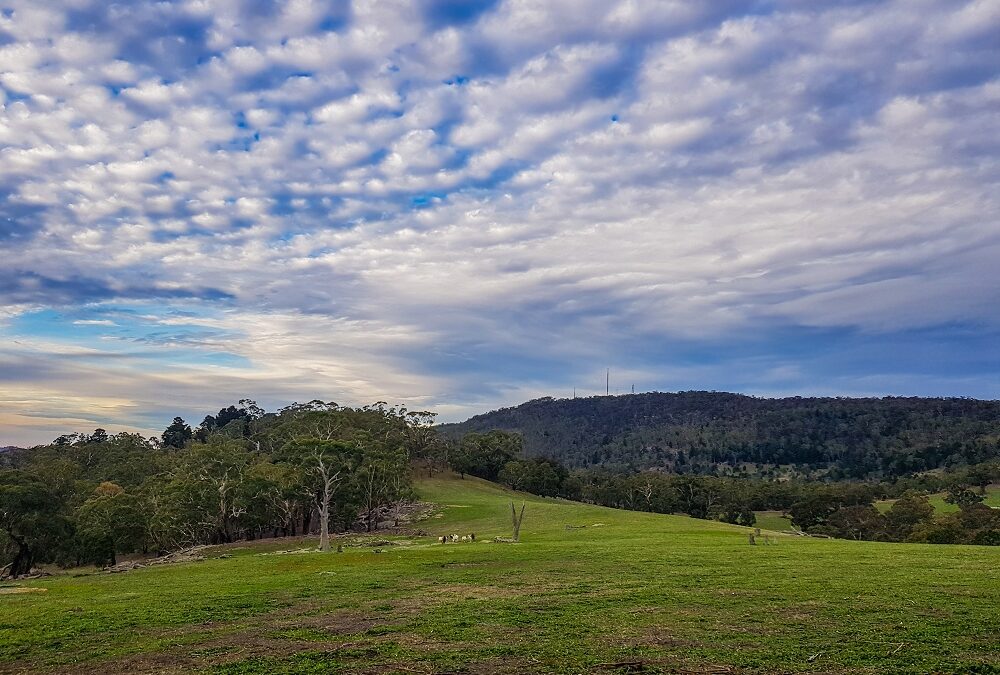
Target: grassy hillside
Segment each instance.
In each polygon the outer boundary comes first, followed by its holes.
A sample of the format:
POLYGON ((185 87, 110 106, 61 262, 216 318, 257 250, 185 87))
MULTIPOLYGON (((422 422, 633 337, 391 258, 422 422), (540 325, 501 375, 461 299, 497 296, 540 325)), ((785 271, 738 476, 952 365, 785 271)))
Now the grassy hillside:
POLYGON ((1000 672, 1000 623, 994 611, 1000 601, 1000 548, 863 543, 778 536, 774 545, 750 546, 743 528, 680 517, 629 512, 515 495, 527 502, 521 544, 490 543, 489 537, 509 534, 510 493, 476 479, 443 478, 419 482, 422 498, 440 505, 437 515, 420 524, 430 536, 396 537, 393 545, 355 537, 343 553, 274 553, 312 543, 286 540, 213 549, 206 561, 148 568, 118 575, 61 576, 21 583, 0 592, 0 672, 165 672, 199 670, 224 673, 628 672, 638 666, 613 665, 643 662, 648 672, 970 672, 1000 672), (440 545, 436 534, 476 532, 477 543, 440 545))

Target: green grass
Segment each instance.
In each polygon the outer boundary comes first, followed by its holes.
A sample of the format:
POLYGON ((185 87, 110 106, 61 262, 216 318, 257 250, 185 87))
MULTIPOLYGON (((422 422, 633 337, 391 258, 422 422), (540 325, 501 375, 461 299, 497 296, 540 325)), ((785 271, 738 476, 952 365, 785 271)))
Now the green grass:
POLYGON ((344 553, 262 554, 304 545, 298 540, 227 548, 229 558, 150 568, 119 575, 62 576, 27 582, 48 592, 0 596, 0 671, 76 669, 109 672, 337 673, 372 672, 628 672, 605 664, 643 661, 648 672, 696 671, 725 666, 736 672, 1000 672, 1000 622, 995 611, 1000 602, 1000 548, 870 543, 778 536, 774 545, 748 546, 747 529, 682 517, 628 512, 519 495, 527 504, 520 544, 490 543, 488 538, 509 534, 510 494, 481 480, 445 478, 419 481, 421 497, 441 505, 440 514, 420 524, 431 536, 399 540, 399 545, 347 547, 344 553), (436 535, 475 532, 477 543, 439 545, 436 535))
POLYGON ((780 511, 755 511, 756 521, 755 526, 765 530, 780 532, 792 529, 791 519, 780 511))

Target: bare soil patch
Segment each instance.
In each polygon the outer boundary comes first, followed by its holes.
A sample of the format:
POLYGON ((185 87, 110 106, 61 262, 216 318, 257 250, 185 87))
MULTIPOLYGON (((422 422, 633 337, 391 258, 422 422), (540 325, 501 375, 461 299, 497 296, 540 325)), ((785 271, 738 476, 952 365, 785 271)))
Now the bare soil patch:
POLYGON ((47 592, 48 588, 19 586, 11 586, 9 587, 0 587, 0 595, 6 595, 21 594, 41 592, 47 592))

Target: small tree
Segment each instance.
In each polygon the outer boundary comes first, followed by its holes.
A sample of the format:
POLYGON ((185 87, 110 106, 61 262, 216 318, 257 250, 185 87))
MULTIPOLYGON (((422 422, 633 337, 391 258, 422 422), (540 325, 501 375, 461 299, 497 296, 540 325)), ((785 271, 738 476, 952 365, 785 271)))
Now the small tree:
POLYGON ((887 526, 893 538, 899 540, 904 540, 910 536, 917 527, 932 520, 934 513, 934 508, 930 503, 927 497, 922 495, 908 495, 897 500, 885 515, 887 526))
POLYGON ((13 545, 14 555, 9 574, 12 578, 28 573, 36 561, 47 554, 52 555, 68 537, 67 523, 59 514, 61 503, 40 478, 22 471, 7 470, 0 472, 0 527, 13 545))
POLYGON ((985 496, 977 493, 967 488, 962 487, 952 489, 943 499, 948 503, 957 505, 961 507, 984 502, 985 496))
POLYGON ((166 428, 161 437, 164 446, 179 449, 184 448, 187 443, 193 438, 193 432, 190 426, 180 417, 175 417, 170 425, 166 428))
POLYGON ((89 559, 98 564, 108 562, 113 566, 117 561, 117 553, 131 551, 141 546, 148 529, 147 519, 139 499, 126 493, 119 485, 105 481, 95 491, 94 496, 89 499, 78 509, 76 520, 78 535, 89 559))

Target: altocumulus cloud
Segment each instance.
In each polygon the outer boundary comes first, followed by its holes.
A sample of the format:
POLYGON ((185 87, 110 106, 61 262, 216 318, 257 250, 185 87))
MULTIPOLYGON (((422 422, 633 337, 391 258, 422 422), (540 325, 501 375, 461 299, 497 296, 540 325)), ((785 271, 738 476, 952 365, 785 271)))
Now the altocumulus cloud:
POLYGON ((201 0, 121 3, 0 1, 0 444, 42 442, 64 431, 98 426, 155 432, 176 412, 191 417, 250 394, 270 406, 316 397, 348 403, 385 399, 438 410, 448 419, 538 394, 594 393, 610 364, 617 388, 718 388, 758 393, 998 395, 1000 316, 1000 0, 909 0, 877 2, 565 0, 292 2, 201 0))

